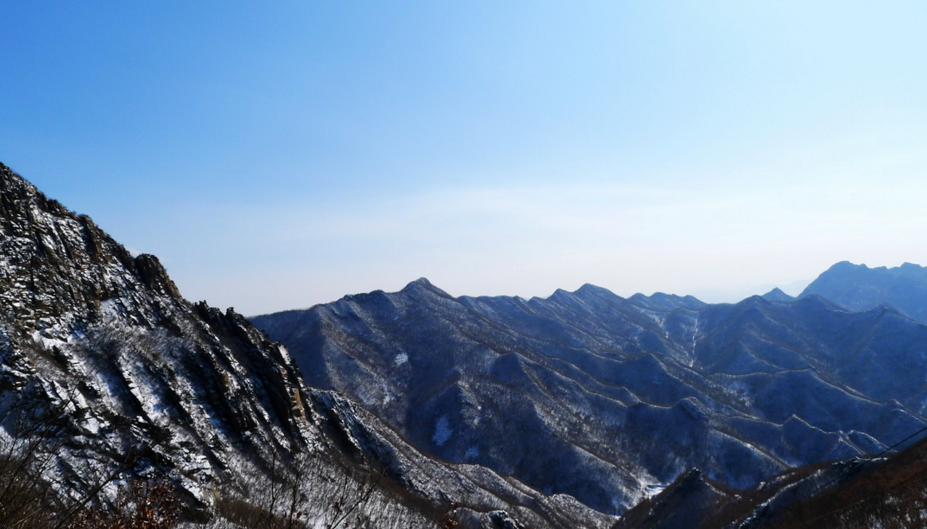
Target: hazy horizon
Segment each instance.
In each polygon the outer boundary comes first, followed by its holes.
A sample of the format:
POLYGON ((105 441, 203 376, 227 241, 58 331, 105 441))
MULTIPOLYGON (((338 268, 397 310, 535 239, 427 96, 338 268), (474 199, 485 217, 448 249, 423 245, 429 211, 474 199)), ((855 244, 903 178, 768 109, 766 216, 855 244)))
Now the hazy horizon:
POLYGON ((911 1, 868 6, 842 2, 750 4, 731 1, 659 3, 550 2, 441 4, 410 2, 147 5, 102 1, 91 5, 37 2, 0 5, 5 27, 0 58, 0 160, 69 208, 85 214, 133 251, 158 255, 185 297, 253 315, 329 302, 351 293, 397 289, 422 276, 452 294, 541 296, 591 283, 625 296, 658 291, 731 303, 777 286, 792 294, 838 261, 890 267, 906 262, 927 263, 927 177, 927 58, 927 5, 911 1))

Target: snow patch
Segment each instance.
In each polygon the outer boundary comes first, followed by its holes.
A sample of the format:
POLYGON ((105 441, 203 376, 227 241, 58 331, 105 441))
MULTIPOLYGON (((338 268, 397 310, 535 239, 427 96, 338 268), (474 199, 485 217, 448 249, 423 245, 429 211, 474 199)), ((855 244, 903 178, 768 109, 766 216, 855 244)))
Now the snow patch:
POLYGON ((666 489, 666 485, 658 484, 647 484, 644 489, 644 493, 646 498, 652 498, 656 496, 666 489))
POLYGON ((438 446, 442 446, 450 439, 453 434, 453 429, 450 428, 448 417, 444 415, 437 420, 435 427, 435 432, 432 439, 438 446))

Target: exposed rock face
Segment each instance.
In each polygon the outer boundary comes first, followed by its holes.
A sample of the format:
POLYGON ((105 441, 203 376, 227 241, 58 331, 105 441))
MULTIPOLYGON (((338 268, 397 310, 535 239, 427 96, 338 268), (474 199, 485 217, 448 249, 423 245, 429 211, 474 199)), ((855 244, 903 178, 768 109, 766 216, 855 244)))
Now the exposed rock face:
MULTIPOLYGON (((33 186, 0 164, 0 289, 0 331, 3 341, 0 387, 24 398, 45 400, 51 405, 68 410, 71 427, 65 459, 89 452, 108 458, 134 450, 142 454, 135 469, 155 468, 170 474, 192 491, 222 476, 234 462, 258 465, 276 449, 291 450, 313 443, 312 417, 298 404, 308 398, 288 354, 233 311, 223 313, 202 303, 191 305, 182 298, 156 257, 147 254, 134 257, 86 217, 74 214, 36 190, 33 186)), ((16 409, 16 402, 6 399, 5 408, 16 409)))
POLYGON ((911 263, 905 263, 899 267, 891 268, 882 267, 870 268, 865 265, 856 265, 845 261, 836 264, 822 274, 803 291, 800 297, 819 295, 843 308, 853 311, 863 311, 872 309, 884 304, 890 306, 903 315, 923 323, 927 321, 927 268, 911 263))
POLYGON ((618 513, 697 466, 707 478, 734 487, 749 487, 791 466, 876 452, 923 426, 927 389, 927 328, 884 307, 853 314, 815 296, 791 302, 754 297, 734 305, 706 305, 690 298, 661 295, 625 299, 589 284, 575 292, 559 291, 546 299, 452 297, 422 279, 396 293, 372 292, 316 307, 254 318, 255 324, 287 345, 310 384, 343 391, 403 433, 414 444, 446 460, 484 465, 548 492, 569 494, 599 510, 618 513))
MULTIPOLYGON (((155 256, 133 256, 86 217, 75 215, 0 164, 0 425, 0 438, 17 430, 17 419, 32 420, 36 402, 60 414, 65 427, 56 433, 60 448, 54 477, 64 487, 81 487, 88 461, 123 465, 125 474, 165 474, 186 492, 186 499, 194 504, 208 500, 217 484, 231 482, 250 474, 266 472, 296 452, 315 454, 336 472, 358 462, 384 468, 393 493, 382 500, 413 506, 420 515, 404 527, 434 527, 434 514, 454 503, 473 513, 471 528, 492 521, 494 511, 504 511, 533 527, 606 527, 614 521, 565 496, 547 496, 513 479, 474 465, 452 466, 422 455, 388 427, 338 394, 305 386, 288 352, 233 311, 185 301, 155 256)), ((343 477, 326 473, 318 486, 339 482, 343 477)), ((386 505, 390 513, 402 506, 386 505)))

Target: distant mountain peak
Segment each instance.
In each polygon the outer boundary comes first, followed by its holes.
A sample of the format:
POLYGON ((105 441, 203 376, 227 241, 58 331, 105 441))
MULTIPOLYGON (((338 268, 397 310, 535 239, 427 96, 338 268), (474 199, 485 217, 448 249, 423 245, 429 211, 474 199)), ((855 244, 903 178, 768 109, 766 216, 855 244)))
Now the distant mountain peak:
POLYGON ((830 269, 851 268, 868 268, 866 264, 857 264, 850 262, 852 261, 844 260, 836 263, 832 265, 830 269))
POLYGON ((694 310, 698 310, 708 305, 691 295, 681 296, 660 292, 656 292, 649 297, 641 293, 637 293, 627 299, 633 304, 643 308, 654 310, 672 310, 678 308, 684 308, 694 310))
POLYGON ((824 272, 803 291, 799 297, 819 295, 846 310, 858 312, 873 309, 884 303, 902 315, 920 322, 927 322, 927 269, 919 265, 907 262, 898 267, 881 267, 871 268, 864 264, 857 265, 847 261, 842 261, 834 265, 824 272))
POLYGON ((573 293, 582 296, 597 296, 609 298, 621 298, 618 296, 609 290, 605 288, 594 285, 590 283, 585 283, 573 293))
POLYGON ((787 294, 779 288, 777 287, 761 296, 765 299, 769 301, 786 302, 794 301, 796 299, 794 297, 787 294))
POLYGON ((443 297, 451 298, 452 296, 440 288, 435 286, 425 277, 421 277, 407 284, 400 292, 405 294, 417 292, 428 292, 443 297))
POLYGON ((406 288, 415 287, 434 288, 434 285, 425 277, 421 277, 417 279, 408 283, 406 288))

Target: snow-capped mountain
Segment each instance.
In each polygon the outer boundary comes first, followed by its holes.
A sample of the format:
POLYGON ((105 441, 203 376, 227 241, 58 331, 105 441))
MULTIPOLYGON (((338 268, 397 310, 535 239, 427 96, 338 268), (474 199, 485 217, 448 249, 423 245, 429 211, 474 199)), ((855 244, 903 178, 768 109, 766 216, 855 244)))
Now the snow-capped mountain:
POLYGON ((662 295, 623 298, 589 284, 574 292, 558 291, 547 299, 507 297, 454 298, 422 279, 395 293, 373 292, 310 308, 254 318, 255 324, 288 346, 308 383, 345 392, 424 450, 450 461, 481 464, 548 492, 569 494, 597 509, 617 514, 645 499, 697 466, 705 477, 731 487, 747 488, 793 466, 877 452, 927 424, 927 328, 885 307, 854 314, 813 295, 794 301, 753 297, 733 305, 706 305, 693 298, 662 295))
MULTIPOLYGON (((522 527, 607 527, 614 518, 596 512, 568 496, 547 495, 513 479, 476 465, 450 465, 422 454, 378 419, 339 394, 306 386, 286 349, 266 337, 239 314, 185 301, 155 256, 133 256, 85 216, 75 215, 0 163, 0 453, 0 459, 19 456, 16 440, 27 433, 52 446, 52 464, 44 466, 44 478, 60 495, 81 494, 100 484, 94 480, 106 471, 109 480, 135 476, 165 476, 177 488, 187 506, 187 516, 204 518, 226 489, 243 494, 254 479, 278 484, 284 471, 301 478, 293 497, 315 509, 344 509, 338 495, 379 471, 377 486, 354 515, 366 510, 378 527, 436 527, 439 517, 451 512, 461 527, 522 527), (311 461, 312 473, 292 474, 298 461, 311 461), (53 424, 55 428, 32 428, 36 424, 53 424)), ((273 504, 255 506, 259 512, 279 509, 273 504)), ((299 511, 299 523, 311 523, 308 513, 299 511)))

